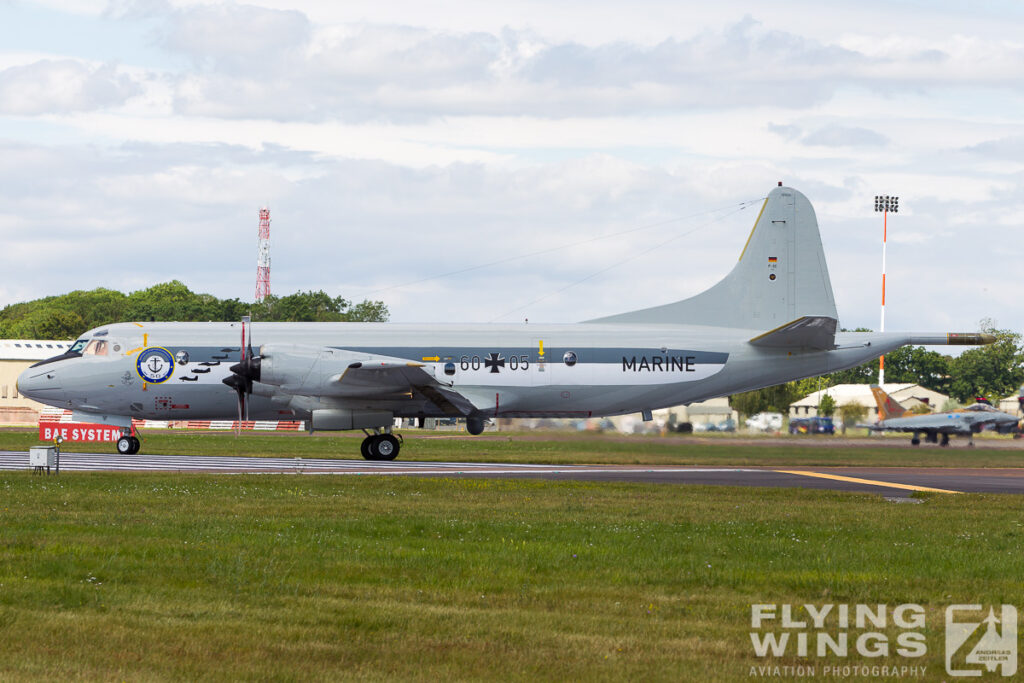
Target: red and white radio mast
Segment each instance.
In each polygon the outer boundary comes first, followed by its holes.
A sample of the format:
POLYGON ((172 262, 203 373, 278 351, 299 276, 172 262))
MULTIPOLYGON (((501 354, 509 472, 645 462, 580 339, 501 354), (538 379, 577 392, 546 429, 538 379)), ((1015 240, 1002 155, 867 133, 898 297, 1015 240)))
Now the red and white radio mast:
MULTIPOLYGON (((882 279, 880 332, 884 332, 885 316, 886 263, 887 225, 887 215, 891 210, 894 214, 898 212, 898 196, 884 196, 875 196, 875 212, 883 212, 883 239, 882 262, 882 279)), ((884 356, 879 356, 879 386, 884 386, 884 356)), ((881 415, 881 408, 878 413, 881 415)))
POLYGON ((260 208, 259 213, 258 248, 255 301, 260 302, 271 293, 270 288, 270 262, 269 247, 270 225, 270 208, 260 208))

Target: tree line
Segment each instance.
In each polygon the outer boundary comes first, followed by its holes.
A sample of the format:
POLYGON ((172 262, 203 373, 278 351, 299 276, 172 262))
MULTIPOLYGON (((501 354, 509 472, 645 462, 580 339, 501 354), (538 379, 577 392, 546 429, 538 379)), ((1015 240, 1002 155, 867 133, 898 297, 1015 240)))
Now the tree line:
MULTIPOLYGON (((990 320, 982 320, 980 330, 996 336, 995 343, 966 350, 956 358, 920 346, 906 346, 885 355, 885 378, 887 383, 914 383, 949 396, 961 404, 973 402, 978 397, 986 398, 994 404, 1000 399, 1017 392, 1024 381, 1024 352, 1021 335, 1010 330, 996 329, 990 320)), ((878 361, 874 360, 857 367, 816 378, 810 378, 731 396, 729 405, 739 412, 748 415, 764 411, 788 413, 788 405, 815 391, 841 384, 878 384, 878 361)))
POLYGON ((74 339, 89 329, 116 322, 137 321, 236 321, 245 315, 251 315, 254 321, 332 322, 337 321, 366 322, 383 322, 389 319, 389 311, 383 302, 365 300, 356 304, 340 296, 333 297, 323 291, 307 291, 279 297, 271 295, 260 302, 244 302, 238 299, 220 299, 212 295, 192 292, 183 282, 175 280, 126 294, 104 288, 69 293, 10 305, 0 311, 0 338, 27 339, 74 339))

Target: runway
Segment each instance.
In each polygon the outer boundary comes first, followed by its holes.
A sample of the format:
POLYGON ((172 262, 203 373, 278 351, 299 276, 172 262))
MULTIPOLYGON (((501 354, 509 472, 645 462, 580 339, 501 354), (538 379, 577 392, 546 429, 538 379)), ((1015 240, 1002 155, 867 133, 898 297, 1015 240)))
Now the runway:
MULTIPOLYGON (((768 468, 601 465, 555 465, 403 461, 379 462, 360 460, 328 459, 187 456, 181 455, 138 455, 130 456, 65 452, 60 457, 61 470, 68 473, 90 471, 225 473, 230 474, 256 473, 513 478, 533 478, 557 480, 634 482, 739 486, 792 487, 878 493, 888 497, 907 497, 918 491, 931 491, 954 494, 971 492, 1024 494, 1024 468, 775 467, 768 468)), ((0 451, 0 470, 28 470, 28 455, 24 452, 0 451)))

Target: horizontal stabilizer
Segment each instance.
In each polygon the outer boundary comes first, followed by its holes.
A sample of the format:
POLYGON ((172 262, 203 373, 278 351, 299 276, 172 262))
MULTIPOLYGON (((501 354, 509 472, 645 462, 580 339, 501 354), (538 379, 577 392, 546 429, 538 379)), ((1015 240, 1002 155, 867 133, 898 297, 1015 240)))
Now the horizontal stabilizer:
POLYGON ((835 337, 837 326, 837 318, 825 316, 804 316, 751 339, 750 343, 756 346, 781 349, 789 348, 794 349, 805 349, 830 350, 835 348, 835 337))

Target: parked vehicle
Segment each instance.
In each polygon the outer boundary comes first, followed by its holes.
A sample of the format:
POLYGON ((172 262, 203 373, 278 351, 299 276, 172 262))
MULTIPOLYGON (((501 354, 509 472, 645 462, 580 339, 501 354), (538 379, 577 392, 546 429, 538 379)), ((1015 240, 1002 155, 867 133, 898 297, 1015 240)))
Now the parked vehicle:
POLYGON ((789 430, 790 434, 835 434, 835 426, 831 417, 816 417, 801 418, 791 419, 789 426, 789 430))
POLYGON ((734 432, 736 428, 736 423, 730 418, 717 423, 708 424, 706 431, 729 432, 734 432))
POLYGON ((748 428, 761 431, 770 432, 781 431, 783 424, 783 414, 776 412, 760 412, 746 419, 745 423, 748 428))

